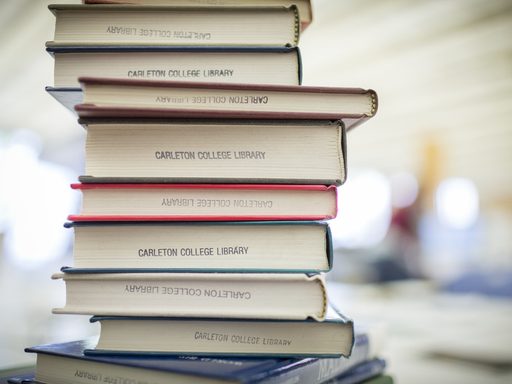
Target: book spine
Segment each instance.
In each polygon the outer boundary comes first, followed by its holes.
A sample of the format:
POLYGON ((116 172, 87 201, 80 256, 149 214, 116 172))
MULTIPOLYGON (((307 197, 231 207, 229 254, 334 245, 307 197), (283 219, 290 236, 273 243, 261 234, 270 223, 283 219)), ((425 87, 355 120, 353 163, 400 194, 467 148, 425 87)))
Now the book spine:
POLYGON ((329 381, 323 384, 343 384, 366 383, 370 379, 377 376, 382 374, 385 370, 386 366, 385 360, 380 359, 376 359, 370 360, 366 362, 353 367, 347 373, 343 373, 339 376, 329 381))
POLYGON ((298 9, 296 5, 293 5, 289 7, 292 11, 294 15, 294 35, 293 44, 294 46, 298 45, 300 36, 301 27, 301 23, 298 9))
POLYGON ((17 377, 12 377, 7 380, 7 384, 38 384, 35 380, 34 375, 33 373, 29 373, 29 374, 17 377))
POLYGON ((326 250, 328 262, 328 271, 332 270, 333 264, 333 257, 334 251, 333 244, 331 228, 328 226, 326 228, 326 250))
POLYGON ((338 122, 340 129, 340 141, 341 141, 339 149, 340 162, 342 169, 343 173, 343 177, 340 181, 340 184, 342 184, 346 181, 347 175, 347 146, 346 133, 347 129, 345 123, 341 120, 338 121, 338 122))
POLYGON ((295 51, 297 59, 297 63, 298 79, 298 84, 301 85, 302 85, 303 76, 303 72, 302 57, 299 47, 297 47, 299 46, 295 47, 295 51))

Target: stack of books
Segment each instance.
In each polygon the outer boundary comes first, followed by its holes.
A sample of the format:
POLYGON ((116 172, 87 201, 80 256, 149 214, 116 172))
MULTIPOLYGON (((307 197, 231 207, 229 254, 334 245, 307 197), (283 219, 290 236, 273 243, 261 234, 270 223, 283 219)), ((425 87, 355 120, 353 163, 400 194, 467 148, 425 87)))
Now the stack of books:
POLYGON ((337 188, 346 178, 346 131, 376 114, 377 98, 373 90, 301 86, 299 35, 311 21, 311 4, 307 1, 228 1, 224 2, 164 1, 85 1, 92 4, 49 6, 56 18, 55 39, 46 46, 55 59, 55 84, 47 91, 75 112, 87 133, 85 174, 72 187, 82 193, 82 210, 70 216, 68 225, 74 232, 73 265, 52 276, 65 282, 66 304, 53 313, 94 315, 90 321, 102 324, 99 339, 40 346, 26 349, 37 354, 36 381, 51 383, 122 382, 145 383, 295 382, 320 383, 331 381, 354 383, 383 373, 385 362, 373 355, 367 332, 354 332, 354 324, 330 305, 323 274, 332 268, 332 242, 328 222, 337 212, 337 188))

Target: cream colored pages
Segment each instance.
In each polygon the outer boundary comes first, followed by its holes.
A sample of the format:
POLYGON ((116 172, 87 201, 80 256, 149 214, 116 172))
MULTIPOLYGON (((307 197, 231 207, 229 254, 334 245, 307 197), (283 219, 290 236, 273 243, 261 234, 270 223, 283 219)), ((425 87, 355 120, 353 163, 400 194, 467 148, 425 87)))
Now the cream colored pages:
POLYGON ((207 110, 249 111, 254 112, 281 112, 312 113, 334 113, 373 116, 376 106, 371 94, 361 93, 338 93, 269 91, 261 90, 218 89, 179 87, 179 85, 171 87, 151 87, 143 85, 136 86, 128 85, 91 84, 85 83, 83 87, 84 91, 84 103, 88 103, 103 107, 120 107, 207 110))
POLYGON ((201 215, 249 216, 260 215, 274 216, 293 215, 304 217, 312 215, 334 217, 336 213, 336 192, 333 188, 327 191, 321 190, 285 190, 281 189, 267 190, 248 189, 178 188, 112 188, 82 189, 83 197, 81 215, 168 215, 186 217, 201 215))
POLYGON ((38 354, 37 359, 37 365, 36 378, 38 382, 57 384, 82 384, 88 382, 94 382, 100 378, 108 379, 118 383, 136 383, 167 384, 173 383, 188 384, 227 384, 226 380, 218 380, 210 378, 156 370, 151 370, 120 365, 100 363, 72 358, 42 354, 38 354))
POLYGON ((296 8, 282 8, 278 7, 268 8, 200 8, 158 7, 148 8, 133 6, 69 6, 59 6, 55 11, 56 17, 54 44, 155 44, 194 45, 244 45, 273 46, 298 45, 298 13, 296 8))
POLYGON ((136 79, 169 80, 261 84, 299 85, 298 51, 282 52, 259 52, 255 53, 233 52, 150 52, 143 52, 98 52, 76 53, 55 53, 54 86, 59 87, 79 87, 78 77, 82 76, 136 79))
POLYGON ((108 124, 95 124, 88 127, 85 174, 96 177, 143 177, 248 179, 277 180, 344 180, 344 158, 341 149, 341 126, 334 124, 256 124, 227 124, 213 125, 147 124, 143 125, 129 124, 120 125, 108 124))
POLYGON ((228 269, 247 270, 328 270, 326 227, 319 225, 230 225, 206 224, 180 225, 155 225, 133 224, 113 226, 105 225, 93 225, 75 226, 74 257, 76 268, 142 268, 205 269, 224 270, 228 269))
POLYGON ((264 322, 252 321, 246 322, 234 321, 174 320, 170 321, 162 320, 106 320, 101 320, 101 335, 96 349, 127 351, 150 351, 155 352, 232 354, 236 353, 256 355, 261 354, 301 354, 309 355, 322 354, 327 355, 348 354, 352 343, 352 330, 351 325, 340 323, 316 322, 264 322))
POLYGON ((68 313, 114 315, 244 318, 279 319, 305 319, 309 317, 319 320, 324 320, 327 308, 327 300, 324 280, 322 275, 309 276, 297 274, 201 274, 144 273, 138 274, 65 274, 59 273, 51 277, 55 279, 63 279, 66 283, 66 307, 58 309, 54 309, 54 313, 68 313))

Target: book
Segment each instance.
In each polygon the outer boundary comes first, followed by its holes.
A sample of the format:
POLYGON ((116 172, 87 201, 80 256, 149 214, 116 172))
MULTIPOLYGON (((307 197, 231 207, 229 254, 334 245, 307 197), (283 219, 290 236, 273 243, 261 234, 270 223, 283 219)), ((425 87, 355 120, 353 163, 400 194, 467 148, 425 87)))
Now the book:
MULTIPOLYGON (((80 384, 86 381, 95 381, 109 379, 117 383, 124 382, 166 384, 170 382, 211 384, 215 383, 268 384, 290 383, 303 384, 320 384, 343 374, 347 377, 352 368, 366 364, 383 368, 383 364, 371 357, 368 337, 365 333, 355 334, 355 342, 350 359, 344 358, 235 358, 184 356, 169 357, 157 356, 104 356, 84 354, 84 350, 94 348, 95 340, 85 340, 73 342, 42 345, 26 349, 27 353, 37 353, 37 359, 35 379, 42 382, 49 382, 57 384, 80 384)), ((375 375, 376 369, 369 369, 370 375, 375 375)), ((361 376, 356 376, 357 380, 361 380, 361 376)))
POLYGON ((323 275, 288 274, 220 273, 157 273, 58 273, 53 275, 52 279, 61 279, 65 282, 66 302, 64 307, 54 309, 52 313, 127 316, 162 317, 184 317, 301 320, 309 318, 321 321, 325 318, 327 309, 327 295, 323 275))
POLYGON ((48 7, 55 16, 55 28, 54 39, 46 44, 50 47, 61 45, 121 45, 188 45, 211 46, 238 45, 251 46, 296 46, 299 40, 300 30, 299 14, 296 6, 284 7, 206 7, 194 6, 186 7, 121 5, 104 4, 91 6, 82 4, 53 4, 48 7))
MULTIPOLYGON (((332 379, 321 383, 315 380, 315 376, 311 374, 309 378, 304 372, 309 366, 314 367, 314 363, 310 363, 304 367, 293 367, 295 371, 283 368, 281 375, 275 374, 269 376, 266 381, 260 379, 259 383, 290 383, 290 378, 293 373, 297 372, 293 377, 294 383, 310 384, 314 383, 325 384, 392 384, 394 381, 392 376, 384 374, 386 365, 385 360, 378 358, 373 358, 359 363, 353 367, 348 369, 332 379)), ((30 367, 20 370, 19 374, 7 376, 0 379, 0 384, 37 384, 41 382, 35 381, 35 368, 30 367)), ((232 359, 221 359, 222 362, 232 361, 232 359)))
POLYGON ((73 257, 75 269, 99 270, 109 272, 119 269, 123 271, 147 271, 186 272, 263 272, 286 273, 311 273, 330 270, 332 262, 332 242, 330 230, 326 223, 289 221, 240 221, 238 222, 75 222, 64 224, 74 229, 73 257))
POLYGON ((344 125, 341 121, 317 120, 313 121, 271 120, 166 119, 162 120, 121 118, 117 119, 80 119, 86 130, 85 174, 79 179, 83 182, 111 182, 192 183, 308 184, 341 185, 346 176, 346 141, 344 125))
POLYGON ((83 0, 83 3, 88 4, 124 4, 147 5, 165 5, 184 6, 199 5, 208 7, 217 6, 285 6, 296 5, 298 9, 301 23, 302 31, 309 26, 313 19, 313 14, 310 0, 213 0, 215 1, 209 0, 83 0))
MULTIPOLYGON (((392 384, 395 382, 393 378, 393 376, 385 374, 381 374, 374 377, 368 378, 368 379, 361 382, 359 383, 362 384, 392 384)), ((349 384, 344 381, 338 382, 340 381, 334 381, 333 384, 349 384)))
POLYGON ((374 91, 357 88, 270 85, 262 84, 241 84, 122 79, 80 77, 79 81, 83 91, 83 104, 76 105, 75 109, 80 117, 169 117, 196 118, 303 119, 310 120, 314 119, 343 120, 348 130, 375 115, 377 108, 377 96, 374 91))
POLYGON ((93 317, 90 322, 99 322, 101 326, 99 340, 94 349, 84 351, 87 354, 136 355, 187 355, 210 356, 252 356, 297 357, 332 357, 349 356, 353 345, 353 322, 334 310, 329 310, 325 320, 321 322, 310 320, 305 321, 216 319, 118 317, 93 317))
MULTIPOLYGON (((354 367, 349 369, 338 376, 332 379, 322 383, 314 381, 303 381, 298 375, 293 378, 295 383, 310 384, 314 383, 323 384, 394 384, 393 377, 384 373, 386 362, 380 358, 376 358, 359 363, 354 367)), ((0 380, 0 384, 37 384, 41 382, 35 381, 35 368, 29 369, 24 369, 24 374, 20 374, 15 376, 9 376, 0 380)), ((285 377, 290 374, 285 370, 284 379, 279 379, 269 378, 270 382, 275 384, 282 383, 289 383, 285 377)), ((265 381, 260 381, 260 383, 265 383, 265 381)))
POLYGON ((81 90, 77 79, 81 76, 107 76, 113 78, 126 78, 197 81, 298 85, 301 81, 301 61, 298 47, 243 47, 227 46, 223 47, 171 46, 128 46, 124 45, 108 46, 75 45, 75 46, 55 46, 46 48, 54 59, 54 88, 69 88, 80 97, 81 90))
POLYGON ((323 383, 324 384, 352 384, 356 383, 361 384, 392 384, 394 380, 389 376, 384 374, 386 366, 386 361, 380 358, 374 358, 369 360, 359 363, 347 371, 323 383))
MULTIPOLYGON (((378 358, 374 358, 360 363, 344 372, 338 376, 320 384, 391 384, 394 382, 392 376, 384 374, 386 364, 384 360, 378 358)), ((4 378, 0 378, 0 384, 38 384, 35 380, 35 368, 24 368, 19 374, 7 376, 4 378)), ((289 383, 287 376, 291 375, 289 370, 283 369, 283 379, 274 378, 270 377, 267 382, 271 382, 275 384, 280 383, 289 383)), ((313 381, 304 381, 298 373, 293 379, 295 383, 310 384, 319 382, 313 381)), ((222 360, 226 362, 231 360, 222 360)))
POLYGON ((35 374, 35 366, 31 365, 17 367, 13 368, 5 369, 0 370, 0 384, 14 384, 12 383, 18 384, 32 382, 34 378, 35 374))
POLYGON ((86 183, 73 183, 71 188, 80 192, 82 196, 80 213, 67 216, 70 221, 208 221, 319 220, 333 219, 337 213, 337 188, 333 185, 246 184, 153 184, 136 183, 132 184, 86 183))
MULTIPOLYGON (((384 374, 385 361, 377 358, 363 362, 341 374, 337 377, 331 380, 321 383, 314 381, 305 381, 297 375, 293 377, 294 383, 305 384, 310 384, 314 383, 323 384, 394 384, 392 376, 384 374)), ((10 376, 0 380, 0 384, 35 384, 42 383, 35 380, 35 369, 25 369, 23 375, 18 375, 14 377, 10 376)), ((266 382, 275 384, 282 383, 290 383, 286 377, 291 374, 284 370, 284 379, 269 378, 266 382)), ((258 382, 265 383, 265 380, 258 382)))

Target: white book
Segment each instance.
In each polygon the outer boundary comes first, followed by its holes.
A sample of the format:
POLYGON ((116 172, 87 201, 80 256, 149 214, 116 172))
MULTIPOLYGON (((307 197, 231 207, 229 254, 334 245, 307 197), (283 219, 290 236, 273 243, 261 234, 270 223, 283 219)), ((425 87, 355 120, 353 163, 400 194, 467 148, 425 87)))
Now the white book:
POLYGON ((118 5, 105 4, 92 6, 81 4, 57 4, 48 6, 56 18, 54 40, 46 44, 50 46, 81 44, 98 45, 114 45, 118 44, 133 45, 178 45, 189 46, 193 45, 210 46, 232 45, 261 46, 298 46, 300 31, 299 13, 296 7, 193 7, 118 5))
POLYGON ((100 322, 101 330, 99 340, 95 348, 87 351, 88 354, 160 355, 173 355, 180 354, 205 356, 210 355, 231 355, 297 357, 330 357, 349 356, 354 338, 353 322, 330 308, 325 321, 262 320, 174 318, 114 317, 93 317, 90 322, 100 322))
POLYGON ((322 275, 286 274, 189 273, 57 273, 52 276, 53 279, 62 279, 66 286, 66 303, 64 307, 54 309, 52 313, 128 316, 151 316, 264 319, 303 320, 309 318, 321 321, 325 319, 327 308, 327 296, 325 282, 322 275))

